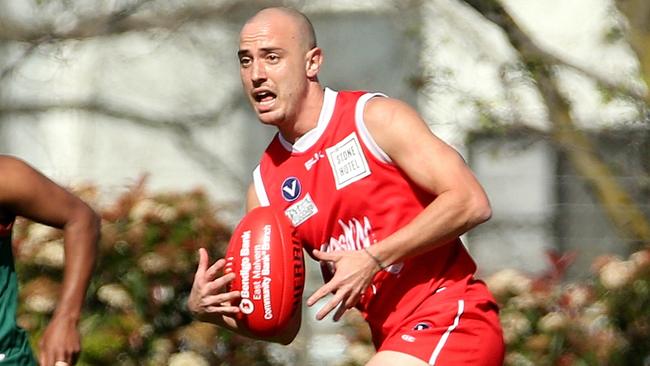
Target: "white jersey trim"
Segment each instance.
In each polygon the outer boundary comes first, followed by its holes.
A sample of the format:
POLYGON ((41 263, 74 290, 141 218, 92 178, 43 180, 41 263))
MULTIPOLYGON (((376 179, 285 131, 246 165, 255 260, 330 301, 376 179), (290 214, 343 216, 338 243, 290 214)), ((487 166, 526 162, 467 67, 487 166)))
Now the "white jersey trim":
POLYGON ((457 314, 452 325, 449 326, 438 342, 435 348, 429 361, 429 365, 435 365, 438 358, 450 334, 459 324, 460 318, 464 311, 464 300, 458 300, 458 309, 457 314))
POLYGON ((278 135, 281 145, 288 151, 293 152, 304 152, 313 146, 322 135, 324 131, 327 127, 333 114, 338 92, 325 87, 324 94, 323 104, 316 127, 297 139, 293 145, 283 137, 280 132, 278 135))
POLYGON ((255 191, 260 205, 265 207, 270 206, 270 202, 264 186, 262 178, 260 168, 258 164, 253 173, 253 179, 255 191))
POLYGON ((355 125, 364 144, 376 159, 388 164, 392 164, 392 160, 376 142, 367 129, 363 115, 365 106, 369 99, 379 96, 386 97, 386 95, 381 93, 368 93, 361 96, 357 102, 355 110, 355 125))

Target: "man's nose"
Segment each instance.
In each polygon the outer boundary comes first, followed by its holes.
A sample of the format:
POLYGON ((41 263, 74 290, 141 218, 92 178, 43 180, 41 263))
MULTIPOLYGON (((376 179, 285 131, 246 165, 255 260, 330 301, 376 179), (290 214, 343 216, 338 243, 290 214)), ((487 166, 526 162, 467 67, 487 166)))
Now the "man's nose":
POLYGON ((257 62, 253 62, 251 73, 251 78, 254 84, 259 84, 265 81, 267 77, 266 74, 265 68, 262 62, 256 61, 257 62))

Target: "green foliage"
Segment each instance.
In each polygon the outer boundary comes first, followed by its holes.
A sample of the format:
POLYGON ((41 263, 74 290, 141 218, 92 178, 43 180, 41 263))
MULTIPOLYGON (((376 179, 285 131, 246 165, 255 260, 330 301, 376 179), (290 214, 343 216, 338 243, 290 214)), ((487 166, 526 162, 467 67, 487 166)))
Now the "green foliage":
MULTIPOLYGON (((507 350, 505 366, 557 366, 638 365, 647 365, 650 360, 650 259, 650 249, 645 249, 633 254, 626 260, 611 256, 599 257, 593 264, 594 273, 590 278, 576 282, 563 281, 563 275, 573 258, 569 255, 558 256, 550 253, 551 271, 540 276, 534 277, 512 269, 504 269, 487 278, 486 282, 500 305, 500 316, 507 350)), ((351 343, 349 350, 370 346, 370 339, 366 328, 354 314, 346 314, 345 321, 348 339, 351 343)), ((357 359, 352 358, 344 366, 363 366, 371 354, 364 350, 357 359)))
MULTIPOLYGON (((78 365, 245 365, 273 365, 266 352, 266 344, 232 334, 213 325, 194 321, 186 309, 186 300, 191 287, 198 257, 197 252, 200 247, 207 248, 212 261, 222 257, 230 235, 230 228, 216 218, 222 209, 212 204, 205 193, 199 190, 181 193, 149 195, 141 184, 120 197, 113 203, 98 209, 102 217, 102 234, 97 265, 87 295, 85 308, 80 327, 82 334, 82 353, 78 365)), ((22 286, 18 322, 30 332, 32 344, 36 345, 56 304, 62 277, 63 260, 62 232, 27 221, 19 221, 14 232, 18 250, 17 269, 22 286)), ((90 186, 75 192, 90 203, 97 202, 95 190, 90 186)))
POLYGON ((490 277, 486 281, 501 305, 501 319, 508 351, 505 365, 633 365, 646 364, 650 355, 650 345, 647 341, 650 337, 650 292, 647 287, 650 276, 650 250, 646 249, 633 254, 626 261, 610 256, 598 258, 593 265, 594 273, 591 278, 578 282, 561 281, 567 265, 566 256, 561 257, 550 255, 553 270, 542 276, 534 278, 513 270, 504 270, 490 277))
MULTIPOLYGON (((213 260, 223 255, 230 233, 229 227, 217 219, 220 208, 213 205, 202 191, 162 195, 150 195, 139 185, 105 208, 98 209, 103 217, 102 236, 97 267, 87 294, 85 310, 80 325, 83 349, 79 365, 275 365, 266 350, 267 343, 246 339, 206 323, 194 322, 185 307, 196 267, 198 247, 206 247, 213 260)), ((501 307, 501 319, 507 348, 506 365, 643 365, 650 359, 650 269, 650 250, 644 249, 624 260, 614 257, 601 257, 594 263, 594 276, 579 282, 563 282, 563 274, 571 260, 565 256, 550 255, 553 270, 539 277, 532 277, 511 269, 505 269, 485 279, 501 307)), ((63 264, 61 232, 26 221, 19 221, 14 229, 18 252, 17 268, 21 282, 21 299, 17 321, 30 332, 32 344, 36 345, 54 308, 59 291, 63 264)), ((350 343, 346 366, 363 365, 374 354, 367 326, 356 311, 345 315, 345 335, 350 343)), ((77 191, 88 202, 96 202, 93 188, 77 191)))
POLYGON ((625 31, 619 24, 615 24, 617 25, 610 26, 604 34, 603 38, 606 43, 613 44, 620 41, 625 39, 625 31))

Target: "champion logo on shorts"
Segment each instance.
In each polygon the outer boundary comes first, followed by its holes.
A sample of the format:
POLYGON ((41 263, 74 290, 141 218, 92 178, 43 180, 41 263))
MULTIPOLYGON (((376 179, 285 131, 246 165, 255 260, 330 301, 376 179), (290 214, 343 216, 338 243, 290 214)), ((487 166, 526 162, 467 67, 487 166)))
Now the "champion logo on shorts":
POLYGON ((299 181, 296 177, 289 177, 284 180, 281 186, 282 195, 285 200, 289 202, 293 201, 299 197, 301 192, 301 185, 299 181))
POLYGON ((413 328, 413 330, 418 331, 419 331, 431 328, 431 324, 427 322, 418 322, 413 328))

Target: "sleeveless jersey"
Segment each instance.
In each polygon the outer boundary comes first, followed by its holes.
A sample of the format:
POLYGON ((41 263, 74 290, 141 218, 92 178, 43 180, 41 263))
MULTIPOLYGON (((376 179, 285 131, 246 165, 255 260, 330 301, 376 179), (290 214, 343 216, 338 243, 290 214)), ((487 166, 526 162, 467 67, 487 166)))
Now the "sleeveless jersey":
MULTIPOLYGON (((253 174, 255 190, 261 205, 270 205, 284 212, 296 228, 295 234, 309 253, 313 247, 324 251, 357 250, 373 245, 408 223, 436 197, 417 186, 397 167, 375 142, 367 130, 363 118, 364 106, 370 98, 383 95, 360 92, 349 92, 326 89, 323 105, 317 126, 291 145, 278 132, 267 148, 253 174)), ((378 273, 357 306, 368 322, 375 337, 382 338, 392 327, 411 313, 428 297, 440 288, 472 278, 476 266, 460 241, 456 239, 431 251, 392 265, 378 273)), ((329 268, 321 266, 324 278, 328 280, 332 274, 329 268)))
POLYGON ((8 222, 0 222, 0 365, 36 365, 30 346, 28 339, 23 329, 19 328, 16 323, 16 317, 18 286, 14 265, 11 241, 11 232, 13 224, 13 219, 8 222))

